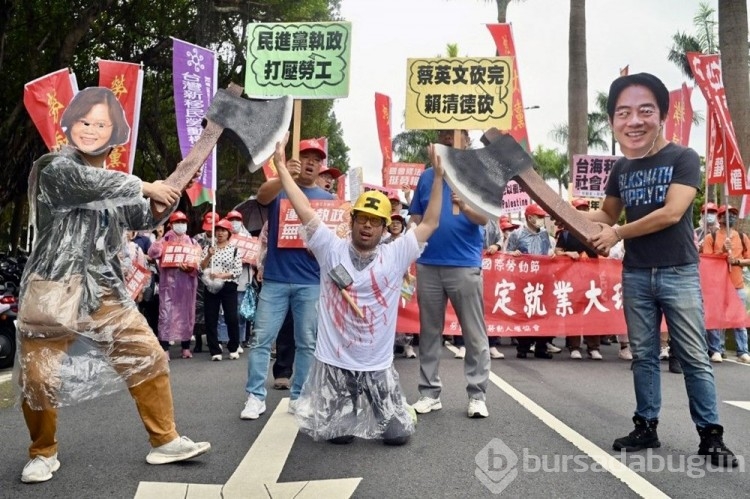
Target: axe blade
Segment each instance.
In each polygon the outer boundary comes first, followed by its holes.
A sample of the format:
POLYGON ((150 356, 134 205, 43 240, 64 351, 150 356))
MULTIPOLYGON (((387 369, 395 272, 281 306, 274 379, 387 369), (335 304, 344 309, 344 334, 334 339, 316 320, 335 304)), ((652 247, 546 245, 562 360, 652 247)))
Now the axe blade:
POLYGON ((293 109, 293 100, 290 96, 286 96, 268 100, 246 99, 235 95, 221 88, 215 96, 206 114, 206 118, 222 127, 226 136, 233 140, 249 161, 248 167, 251 173, 257 171, 274 153, 276 143, 282 140, 290 125, 293 109))
POLYGON ((558 195, 535 170, 533 160, 524 149, 511 135, 501 133, 496 129, 492 128, 485 133, 481 140, 485 145, 484 149, 460 150, 440 145, 435 146, 436 153, 441 159, 441 163, 445 171, 446 180, 455 193, 473 208, 491 218, 497 218, 503 214, 502 197, 508 180, 515 179, 528 195, 556 220, 562 223, 575 237, 595 251, 598 251, 589 245, 588 239, 601 231, 603 225, 589 220, 558 195))

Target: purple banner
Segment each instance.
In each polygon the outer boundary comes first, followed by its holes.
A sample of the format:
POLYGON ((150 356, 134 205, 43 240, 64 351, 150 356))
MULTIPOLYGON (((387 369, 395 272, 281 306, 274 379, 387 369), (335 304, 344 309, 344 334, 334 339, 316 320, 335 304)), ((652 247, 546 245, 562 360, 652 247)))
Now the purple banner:
MULTIPOLYGON (((215 52, 189 43, 184 41, 173 38, 173 83, 177 128, 180 147, 183 158, 187 155, 202 133, 201 123, 217 90, 217 72, 218 66, 215 52)), ((216 162, 216 153, 215 148, 204 165, 199 182, 203 188, 208 189, 213 192, 216 186, 215 166, 216 162)))

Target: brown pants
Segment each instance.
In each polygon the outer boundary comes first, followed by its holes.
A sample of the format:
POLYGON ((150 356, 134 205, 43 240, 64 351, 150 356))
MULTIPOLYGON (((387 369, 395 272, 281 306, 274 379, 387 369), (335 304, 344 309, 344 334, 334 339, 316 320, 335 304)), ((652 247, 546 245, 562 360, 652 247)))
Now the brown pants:
MULTIPOLYGON (((156 338, 143 317, 136 308, 125 308, 110 296, 106 296, 98 310, 91 314, 91 328, 98 333, 92 335, 93 342, 104 352, 113 368, 124 378, 148 434, 151 446, 155 448, 179 437, 175 429, 172 396, 166 359, 156 338), (101 341, 96 341, 99 330, 103 332, 101 341), (139 362, 133 363, 134 357, 139 362)), ((57 452, 57 414, 55 394, 61 383, 59 375, 60 363, 69 347, 78 337, 72 333, 52 339, 30 338, 20 335, 21 376, 23 395, 22 409, 32 442, 29 451, 30 458, 41 456, 48 457, 57 452)))
MULTIPOLYGON (((585 340, 588 350, 599 350, 601 342, 601 336, 597 335, 592 336, 585 336, 585 340)), ((580 335, 574 336, 566 336, 566 346, 571 350, 580 350, 582 340, 580 335)))

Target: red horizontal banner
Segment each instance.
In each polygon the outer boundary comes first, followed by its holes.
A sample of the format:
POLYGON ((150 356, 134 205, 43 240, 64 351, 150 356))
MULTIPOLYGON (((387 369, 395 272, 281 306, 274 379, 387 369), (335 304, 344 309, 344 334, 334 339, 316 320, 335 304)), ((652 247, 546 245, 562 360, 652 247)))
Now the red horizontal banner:
MULTIPOLYGON (((622 267, 620 260, 602 258, 576 261, 566 257, 550 257, 525 255, 516 257, 504 254, 483 258, 484 302, 487 331, 489 336, 555 336, 621 334, 627 333, 622 307, 621 276, 622 267)), ((744 307, 729 279, 725 256, 701 255, 700 270, 704 302, 706 328, 719 329, 744 326, 749 323, 744 307)), ((419 311, 416 292, 411 300, 402 299, 396 330, 402 333, 419 333, 419 311)), ((444 334, 462 334, 454 311, 449 304, 445 319, 444 334)))

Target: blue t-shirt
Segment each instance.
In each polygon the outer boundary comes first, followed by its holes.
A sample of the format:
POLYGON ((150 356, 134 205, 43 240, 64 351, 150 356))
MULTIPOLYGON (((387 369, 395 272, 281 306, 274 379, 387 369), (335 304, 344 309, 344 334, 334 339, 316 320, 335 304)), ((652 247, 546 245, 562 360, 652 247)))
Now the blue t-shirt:
MULTIPOLYGON (((428 265, 463 267, 481 267, 484 233, 484 227, 471 222, 462 212, 454 216, 450 189, 447 183, 443 180, 442 204, 439 227, 427 241, 427 246, 416 263, 428 265)), ((423 216, 428 203, 434 177, 434 172, 433 168, 428 168, 421 175, 410 206, 410 214, 423 216)))
MULTIPOLYGON (((320 268, 314 256, 305 248, 278 248, 278 239, 280 200, 287 199, 286 193, 282 190, 278 196, 268 205, 268 241, 266 258, 263 279, 293 284, 312 285, 320 285, 320 268)), ((308 199, 318 199, 331 200, 335 197, 323 189, 317 186, 307 188, 302 186, 301 189, 308 199)))

